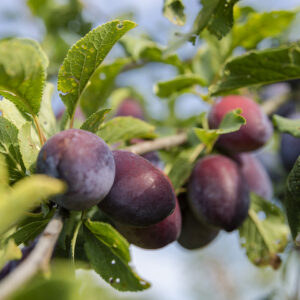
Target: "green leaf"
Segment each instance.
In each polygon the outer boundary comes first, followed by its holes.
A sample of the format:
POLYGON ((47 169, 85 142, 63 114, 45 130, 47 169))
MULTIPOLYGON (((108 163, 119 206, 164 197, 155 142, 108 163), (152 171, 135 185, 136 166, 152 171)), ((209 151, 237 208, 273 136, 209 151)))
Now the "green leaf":
POLYGON ((128 61, 128 59, 118 59, 110 64, 105 64, 100 66, 95 72, 81 97, 80 104, 81 108, 85 114, 85 115, 89 116, 100 108, 101 108, 105 105, 108 98, 113 89, 115 83, 115 79, 120 72, 128 61))
POLYGON ((241 240, 241 244, 246 250, 247 256, 252 263, 258 266, 267 266, 269 265, 276 269, 280 266, 281 259, 277 254, 283 252, 287 244, 289 232, 287 225, 285 223, 285 218, 283 212, 276 206, 270 202, 252 193, 251 196, 251 206, 249 210, 249 215, 242 225, 239 229, 239 232, 241 240))
POLYGON ((20 149, 20 154, 21 152, 23 162, 27 170, 33 171, 33 167, 36 161, 39 151, 39 149, 32 137, 32 125, 30 122, 26 122, 19 131, 18 136, 19 145, 20 149))
MULTIPOLYGON (((207 152, 211 151, 215 143, 220 135, 238 131, 242 125, 246 124, 246 122, 245 118, 240 115, 241 111, 240 109, 236 109, 227 113, 222 120, 218 129, 208 129, 204 124, 203 128, 194 128, 194 132, 201 142, 205 144, 207 148, 207 152)), ((205 118, 204 122, 207 123, 207 119, 205 118)))
POLYGON ((88 227, 84 226, 85 251, 91 265, 96 272, 107 282, 119 291, 138 291, 146 289, 150 287, 150 284, 140 278, 130 267, 127 260, 125 260, 123 249, 119 249, 117 253, 118 245, 125 245, 124 240, 116 230, 108 226, 105 228, 106 232, 99 232, 100 226, 104 226, 99 222, 89 222, 89 227, 92 226, 94 231, 96 231, 96 235, 93 234, 88 227), (110 244, 114 240, 116 247, 110 244))
POLYGON ((0 41, 0 94, 9 100, 15 103, 19 109, 34 116, 38 114, 42 97, 43 86, 44 86, 46 75, 46 70, 48 63, 48 59, 37 42, 29 39, 20 39, 14 38, 0 41))
POLYGON ((227 34, 230 30, 233 24, 233 5, 240 0, 201 0, 202 8, 194 23, 194 32, 199 35, 203 30, 207 27, 210 32, 220 39, 227 34))
POLYGON ((51 263, 51 272, 46 276, 41 272, 14 293, 9 299, 12 300, 54 300, 97 300, 101 299, 106 300, 114 300, 119 299, 115 292, 105 286, 99 284, 95 279, 95 275, 88 271, 80 270, 75 276, 74 268, 71 267, 69 260, 53 260, 51 263))
POLYGON ((56 118, 53 111, 52 106, 52 97, 54 89, 54 88, 53 84, 49 83, 48 82, 45 86, 42 99, 41 106, 38 116, 43 131, 47 138, 49 138, 54 135, 57 131, 57 127, 56 118))
POLYGON ((130 244, 127 241, 117 230, 113 228, 110 224, 102 222, 95 222, 88 220, 85 223, 85 225, 95 237, 103 243, 110 248, 111 252, 120 258, 123 262, 128 264, 131 259, 129 249, 130 244))
POLYGON ((296 15, 297 11, 273 11, 269 12, 265 12, 261 13, 254 12, 250 13, 246 21, 240 24, 236 24, 233 28, 233 43, 232 47, 234 48, 239 46, 247 49, 251 49, 255 48, 257 44, 261 41, 266 38, 270 38, 275 37, 279 35, 290 26, 294 19, 296 15))
POLYGON ((3 117, 12 123, 19 129, 27 122, 30 121, 30 118, 23 113, 17 108, 15 104, 8 100, 4 98, 0 101, 0 110, 1 112, 3 117))
POLYGON ((72 120, 77 105, 91 78, 108 53, 114 45, 126 32, 135 27, 135 23, 130 21, 122 21, 116 20, 104 24, 96 28, 91 31, 71 47, 59 71, 58 78, 58 89, 61 93, 60 95, 68 110, 69 115, 72 120))
POLYGON ((15 181, 20 178, 24 177, 26 171, 22 159, 19 147, 18 140, 18 130, 11 122, 7 120, 3 117, 0 117, 0 152, 4 155, 6 159, 6 163, 9 171, 10 181, 15 181))
POLYGON ((57 179, 43 175, 32 175, 21 180, 14 184, 13 189, 8 190, 4 193, 1 194, 0 205, 0 234, 7 230, 10 227, 15 224, 21 219, 22 219, 27 211, 40 203, 47 198, 56 194, 62 193, 65 189, 65 184, 61 181, 57 179))
POLYGON ((168 20, 176 25, 182 26, 185 24, 186 20, 186 16, 184 12, 185 7, 181 0, 165 0, 164 2, 163 13, 164 15, 168 20))
MULTIPOLYGON (((233 25, 233 11, 234 5, 240 0, 220 0, 215 8, 210 20, 209 21, 207 28, 211 34, 215 35, 218 39, 220 39, 226 35, 231 29, 233 25)), ((205 0, 207 2, 211 0, 205 0)), ((201 1, 204 3, 204 0, 201 1)))
POLYGON ((166 48, 145 37, 139 37, 139 38, 131 36, 126 36, 120 40, 120 43, 123 47, 127 54, 137 61, 142 60, 146 62, 159 62, 176 66, 180 72, 184 71, 184 67, 177 54, 164 54, 166 48))
POLYGON ((300 156, 297 160, 294 165, 294 166, 289 175, 287 179, 286 186, 285 200, 284 204, 285 204, 288 221, 291 230, 292 236, 296 245, 300 245, 300 184, 299 186, 300 178, 300 156))
POLYGON ((6 163, 5 161, 5 157, 1 154, 0 155, 0 190, 2 190, 2 188, 7 188, 9 183, 9 176, 6 163))
POLYGON ((18 229, 15 233, 10 236, 10 238, 14 239, 14 240, 18 246, 19 245, 23 243, 25 244, 31 241, 41 233, 47 225, 50 219, 46 219, 42 220, 36 221, 26 224, 18 229))
POLYGON ((162 98, 166 98, 172 95, 172 94, 181 93, 186 92, 184 91, 189 91, 193 86, 198 85, 204 86, 206 84, 204 80, 198 75, 194 74, 186 74, 184 75, 180 75, 170 80, 162 82, 158 82, 154 87, 154 91, 156 95, 162 98))
POLYGON ((167 174, 172 183, 174 188, 176 192, 177 193, 182 186, 187 180, 189 178, 195 164, 195 162, 198 157, 204 149, 203 143, 199 145, 187 149, 183 149, 174 159, 170 164, 166 166, 167 174))
POLYGON ((112 109, 104 109, 99 111, 98 111, 93 114, 82 124, 81 129, 89 131, 93 133, 95 133, 99 130, 100 126, 103 122, 105 119, 107 115, 111 110, 112 109))
POLYGON ((295 43, 288 46, 284 46, 277 48, 258 51, 252 51, 238 57, 232 59, 226 64, 219 81, 214 85, 209 88, 211 95, 217 95, 229 92, 236 89, 249 86, 266 84, 298 78, 300 77, 300 51, 299 44, 295 43))
POLYGON ((154 132, 155 129, 154 126, 141 120, 131 117, 116 117, 111 120, 101 125, 101 126, 97 134, 99 136, 107 142, 105 143, 112 144, 121 141, 127 141, 134 138, 154 138, 157 136, 154 132))
POLYGON ((192 65, 193 71, 206 81, 206 83, 211 84, 219 73, 228 57, 230 56, 232 49, 231 47, 232 43, 232 36, 233 35, 229 34, 221 40, 219 40, 214 36, 210 35, 205 32, 205 34, 203 33, 201 37, 205 39, 206 43, 201 47, 195 56, 192 61, 192 65))
POLYGON ((13 239, 9 239, 7 243, 3 246, 0 249, 0 268, 1 270, 7 261, 19 259, 22 257, 22 253, 20 249, 15 243, 13 239))
POLYGON ((290 119, 282 117, 278 115, 274 115, 273 118, 273 122, 280 132, 288 133, 296 137, 300 138, 300 119, 290 119))

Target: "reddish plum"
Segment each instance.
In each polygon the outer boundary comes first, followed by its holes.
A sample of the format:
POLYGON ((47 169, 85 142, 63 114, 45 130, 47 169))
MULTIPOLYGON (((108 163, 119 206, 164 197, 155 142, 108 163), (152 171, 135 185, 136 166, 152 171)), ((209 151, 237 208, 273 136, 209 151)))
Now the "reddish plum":
POLYGON ((209 225, 222 228, 227 231, 231 231, 239 227, 247 216, 249 204, 249 191, 242 174, 239 169, 237 164, 232 160, 222 155, 209 155, 199 160, 196 165, 189 180, 188 191, 189 204, 197 219, 206 223, 209 225))
POLYGON ((252 100, 248 98, 237 95, 231 95, 218 100, 213 106, 209 115, 209 124, 211 128, 218 128, 225 115, 229 112, 236 109, 241 109, 242 111, 241 115, 246 119, 246 124, 241 126, 241 127, 238 131, 222 135, 220 137, 218 141, 218 145, 223 148, 232 152, 246 152, 255 150, 263 146, 271 137, 273 130, 271 123, 264 112, 262 110, 259 105, 252 100))

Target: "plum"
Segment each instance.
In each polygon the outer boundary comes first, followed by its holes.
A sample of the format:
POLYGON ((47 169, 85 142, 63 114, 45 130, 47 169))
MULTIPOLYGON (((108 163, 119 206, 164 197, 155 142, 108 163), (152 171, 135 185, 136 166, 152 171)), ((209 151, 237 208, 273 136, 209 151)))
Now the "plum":
POLYGON ((128 99, 123 100, 120 104, 115 115, 118 116, 129 116, 140 119, 144 120, 144 113, 142 108, 139 102, 135 100, 131 99, 128 98, 128 99))
MULTIPOLYGON (((289 134, 285 133, 286 134, 282 134, 282 137, 280 145, 280 157, 284 167, 287 171, 290 171, 293 167, 295 162, 300 154, 300 138, 297 138, 289 134)), ((291 119, 300 119, 300 114, 298 113, 294 113, 287 116, 291 119)))
POLYGON ((247 152, 255 150, 263 146, 269 139, 273 133, 273 129, 271 123, 264 112, 261 109, 259 105, 252 100, 248 98, 237 95, 231 95, 218 100, 213 106, 209 114, 209 124, 211 128, 218 128, 224 116, 229 112, 238 108, 242 110, 241 114, 246 120, 246 124, 241 126, 241 127, 238 131, 226 134, 220 136, 217 143, 221 147, 232 152, 247 152))
POLYGON ((149 249, 158 249, 163 247, 177 240, 181 230, 181 214, 179 205, 176 199, 176 205, 175 209, 172 214, 156 224, 145 227, 136 227, 122 224, 122 223, 115 222, 116 227, 123 236, 131 243, 142 248, 149 249))
POLYGON ((209 225, 222 228, 227 231, 231 231, 239 227, 247 216, 249 204, 249 191, 242 174, 238 167, 237 163, 230 159, 222 155, 208 155, 198 161, 194 168, 188 184, 188 197, 190 206, 197 219, 206 223, 209 225))
POLYGON ((126 151, 116 150, 113 154, 116 166, 116 173, 113 186, 109 193, 101 203, 99 203, 99 208, 115 221, 128 225, 139 226, 147 226, 155 224, 161 221, 171 214, 175 208, 175 196, 173 188, 170 182, 163 173, 142 157, 126 151))
POLYGON ((236 157, 236 159, 240 165, 241 172, 243 173, 244 177, 249 189, 258 195, 268 200, 271 200, 273 192, 272 183, 270 178, 268 174, 261 163, 257 160, 253 154, 241 154, 236 157))
POLYGON ((115 173, 115 162, 111 151, 104 141, 96 135, 87 131, 76 129, 71 129, 61 132, 50 138, 43 146, 38 156, 37 163, 37 173, 40 173, 64 180, 68 186, 67 192, 52 199, 57 204, 69 210, 85 210, 99 203, 109 192, 113 184, 115 173))
POLYGON ((206 246, 216 238, 219 232, 219 229, 210 226, 206 224, 201 221, 197 220, 189 208, 185 208, 187 209, 182 210, 182 224, 181 233, 178 239, 178 243, 183 247, 190 250, 201 248, 206 246))

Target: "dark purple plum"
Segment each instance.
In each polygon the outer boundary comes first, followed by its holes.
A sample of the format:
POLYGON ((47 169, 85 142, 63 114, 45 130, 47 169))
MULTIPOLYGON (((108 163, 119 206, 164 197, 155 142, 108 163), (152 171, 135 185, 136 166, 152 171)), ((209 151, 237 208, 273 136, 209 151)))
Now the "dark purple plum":
POLYGON ((249 189, 258 195, 268 200, 271 200, 273 193, 273 189, 271 180, 268 174, 262 164, 257 160, 253 154, 242 154, 237 156, 236 160, 239 162, 240 168, 245 179, 249 189))
POLYGON ((238 167, 237 163, 230 159, 222 155, 209 155, 199 160, 196 165, 189 180, 188 189, 188 197, 190 206, 197 219, 208 224, 208 225, 221 228, 227 231, 232 231, 240 226, 247 216, 249 204, 249 191, 242 174, 238 167))
POLYGON ((139 102, 135 100, 131 99, 124 99, 120 104, 115 115, 118 116, 129 116, 140 119, 144 120, 144 113, 142 108, 139 102))
POLYGON ((70 129, 61 132, 50 138, 43 146, 38 156, 37 165, 37 173, 40 173, 64 180, 68 186, 67 192, 63 195, 57 196, 51 200, 61 206, 69 210, 85 210, 97 204, 107 195, 111 188, 114 180, 115 172, 115 162, 111 151, 104 141, 96 135, 87 131, 76 129, 70 129))
POLYGON ((137 227, 121 224, 123 223, 115 223, 116 227, 119 231, 130 243, 145 249, 158 249, 163 247, 177 240, 181 230, 181 214, 179 205, 177 200, 175 209, 172 214, 167 217, 163 220, 156 224, 145 227, 137 227))
POLYGON ((207 246, 211 242, 216 238, 219 232, 219 229, 210 226, 196 219, 191 211, 188 207, 182 210, 182 224, 181 233, 178 239, 178 243, 183 247, 190 250, 197 249, 207 246))
MULTIPOLYGON (((284 167, 287 171, 291 171, 293 167, 295 162, 300 154, 300 138, 297 138, 289 134, 285 133, 286 134, 282 134, 282 137, 280 147, 280 156, 284 167)), ((295 120, 300 118, 300 113, 294 113, 288 116, 288 117, 295 120)))
POLYGON ((218 100, 213 106, 209 114, 209 124, 211 128, 218 128, 222 120, 227 113, 236 109, 241 109, 242 111, 241 115, 246 119, 246 124, 241 126, 241 127, 238 131, 222 135, 218 140, 218 145, 223 148, 232 152, 247 152, 255 150, 263 146, 270 138, 273 132, 273 129, 271 123, 265 113, 261 109, 259 105, 252 100, 248 98, 237 95, 231 95, 218 100))
POLYGON ((126 151, 116 150, 113 154, 116 166, 116 171, 115 180, 112 188, 104 200, 99 204, 99 208, 102 210, 115 221, 128 225, 137 226, 147 226, 155 224, 161 221, 171 214, 175 208, 175 196, 173 188, 169 180, 163 173, 142 157, 126 151))

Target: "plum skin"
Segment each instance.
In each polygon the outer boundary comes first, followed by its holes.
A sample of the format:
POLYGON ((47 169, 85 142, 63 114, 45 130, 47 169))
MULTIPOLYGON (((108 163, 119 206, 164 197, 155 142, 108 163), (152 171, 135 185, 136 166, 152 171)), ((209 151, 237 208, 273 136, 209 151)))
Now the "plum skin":
MULTIPOLYGON (((291 171, 297 159, 300 154, 300 138, 295 137, 287 133, 283 133, 282 136, 280 146, 280 156, 282 163, 284 167, 287 171, 291 171)), ((300 119, 300 113, 293 113, 288 116, 289 119, 291 119, 295 120, 300 119)))
POLYGON ((221 135, 218 140, 218 145, 223 148, 232 152, 247 152, 255 150, 263 146, 269 139, 272 136, 273 130, 271 123, 264 112, 261 109, 259 105, 252 100, 248 98, 237 95, 231 95, 218 100, 213 106, 208 116, 210 128, 218 128, 224 116, 231 111, 240 108, 242 111, 241 115, 246 119, 246 124, 242 125, 238 131, 221 135))
POLYGON ((206 246, 210 243, 217 237, 219 233, 219 229, 210 226, 196 219, 192 212, 188 210, 182 214, 182 226, 181 233, 178 239, 178 243, 184 248, 190 250, 202 248, 206 246))
POLYGON ((143 110, 140 104, 140 103, 135 100, 128 98, 129 99, 124 99, 120 104, 115 115, 118 116, 129 116, 143 120, 145 119, 143 110))
POLYGON ((272 200, 273 190, 272 183, 270 178, 267 172, 263 166, 258 159, 257 160, 253 154, 240 154, 236 159, 240 166, 241 172, 243 173, 246 183, 248 184, 249 190, 253 191, 256 194, 268 200, 272 200))
POLYGON ((158 249, 164 247, 169 244, 177 240, 181 230, 181 213, 179 205, 178 200, 176 200, 176 205, 175 209, 172 214, 156 224, 145 227, 137 227, 125 225, 121 223, 116 222, 115 225, 118 230, 128 241, 130 243, 142 248, 147 249, 158 249))
POLYGON ((212 226, 221 228, 229 232, 239 227, 247 216, 249 205, 249 191, 242 174, 239 169, 237 164, 232 160, 222 155, 208 155, 198 161, 193 170, 188 186, 188 198, 191 209, 197 219, 212 226))
POLYGON ((206 246, 214 240, 218 235, 220 230, 217 228, 208 225, 196 219, 188 205, 187 195, 185 193, 180 195, 179 196, 179 201, 181 210, 182 220, 182 225, 181 232, 177 240, 180 245, 185 249, 192 250, 202 248, 206 246))
POLYGON ((113 154, 115 160, 116 172, 114 183, 112 188, 103 201, 98 205, 100 209, 115 221, 129 225, 136 226, 147 226, 155 224, 161 221, 172 213, 175 208, 175 194, 172 185, 162 172, 156 168, 147 160, 140 156, 127 151, 115 150, 113 154))
POLYGON ((99 203, 107 194, 110 190, 114 181, 115 171, 115 162, 111 151, 104 141, 96 135, 87 131, 76 129, 70 129, 61 132, 50 138, 43 146, 38 156, 37 163, 37 173, 40 173, 64 180, 67 184, 68 188, 65 194, 54 197, 52 201, 69 210, 85 210, 99 203))

